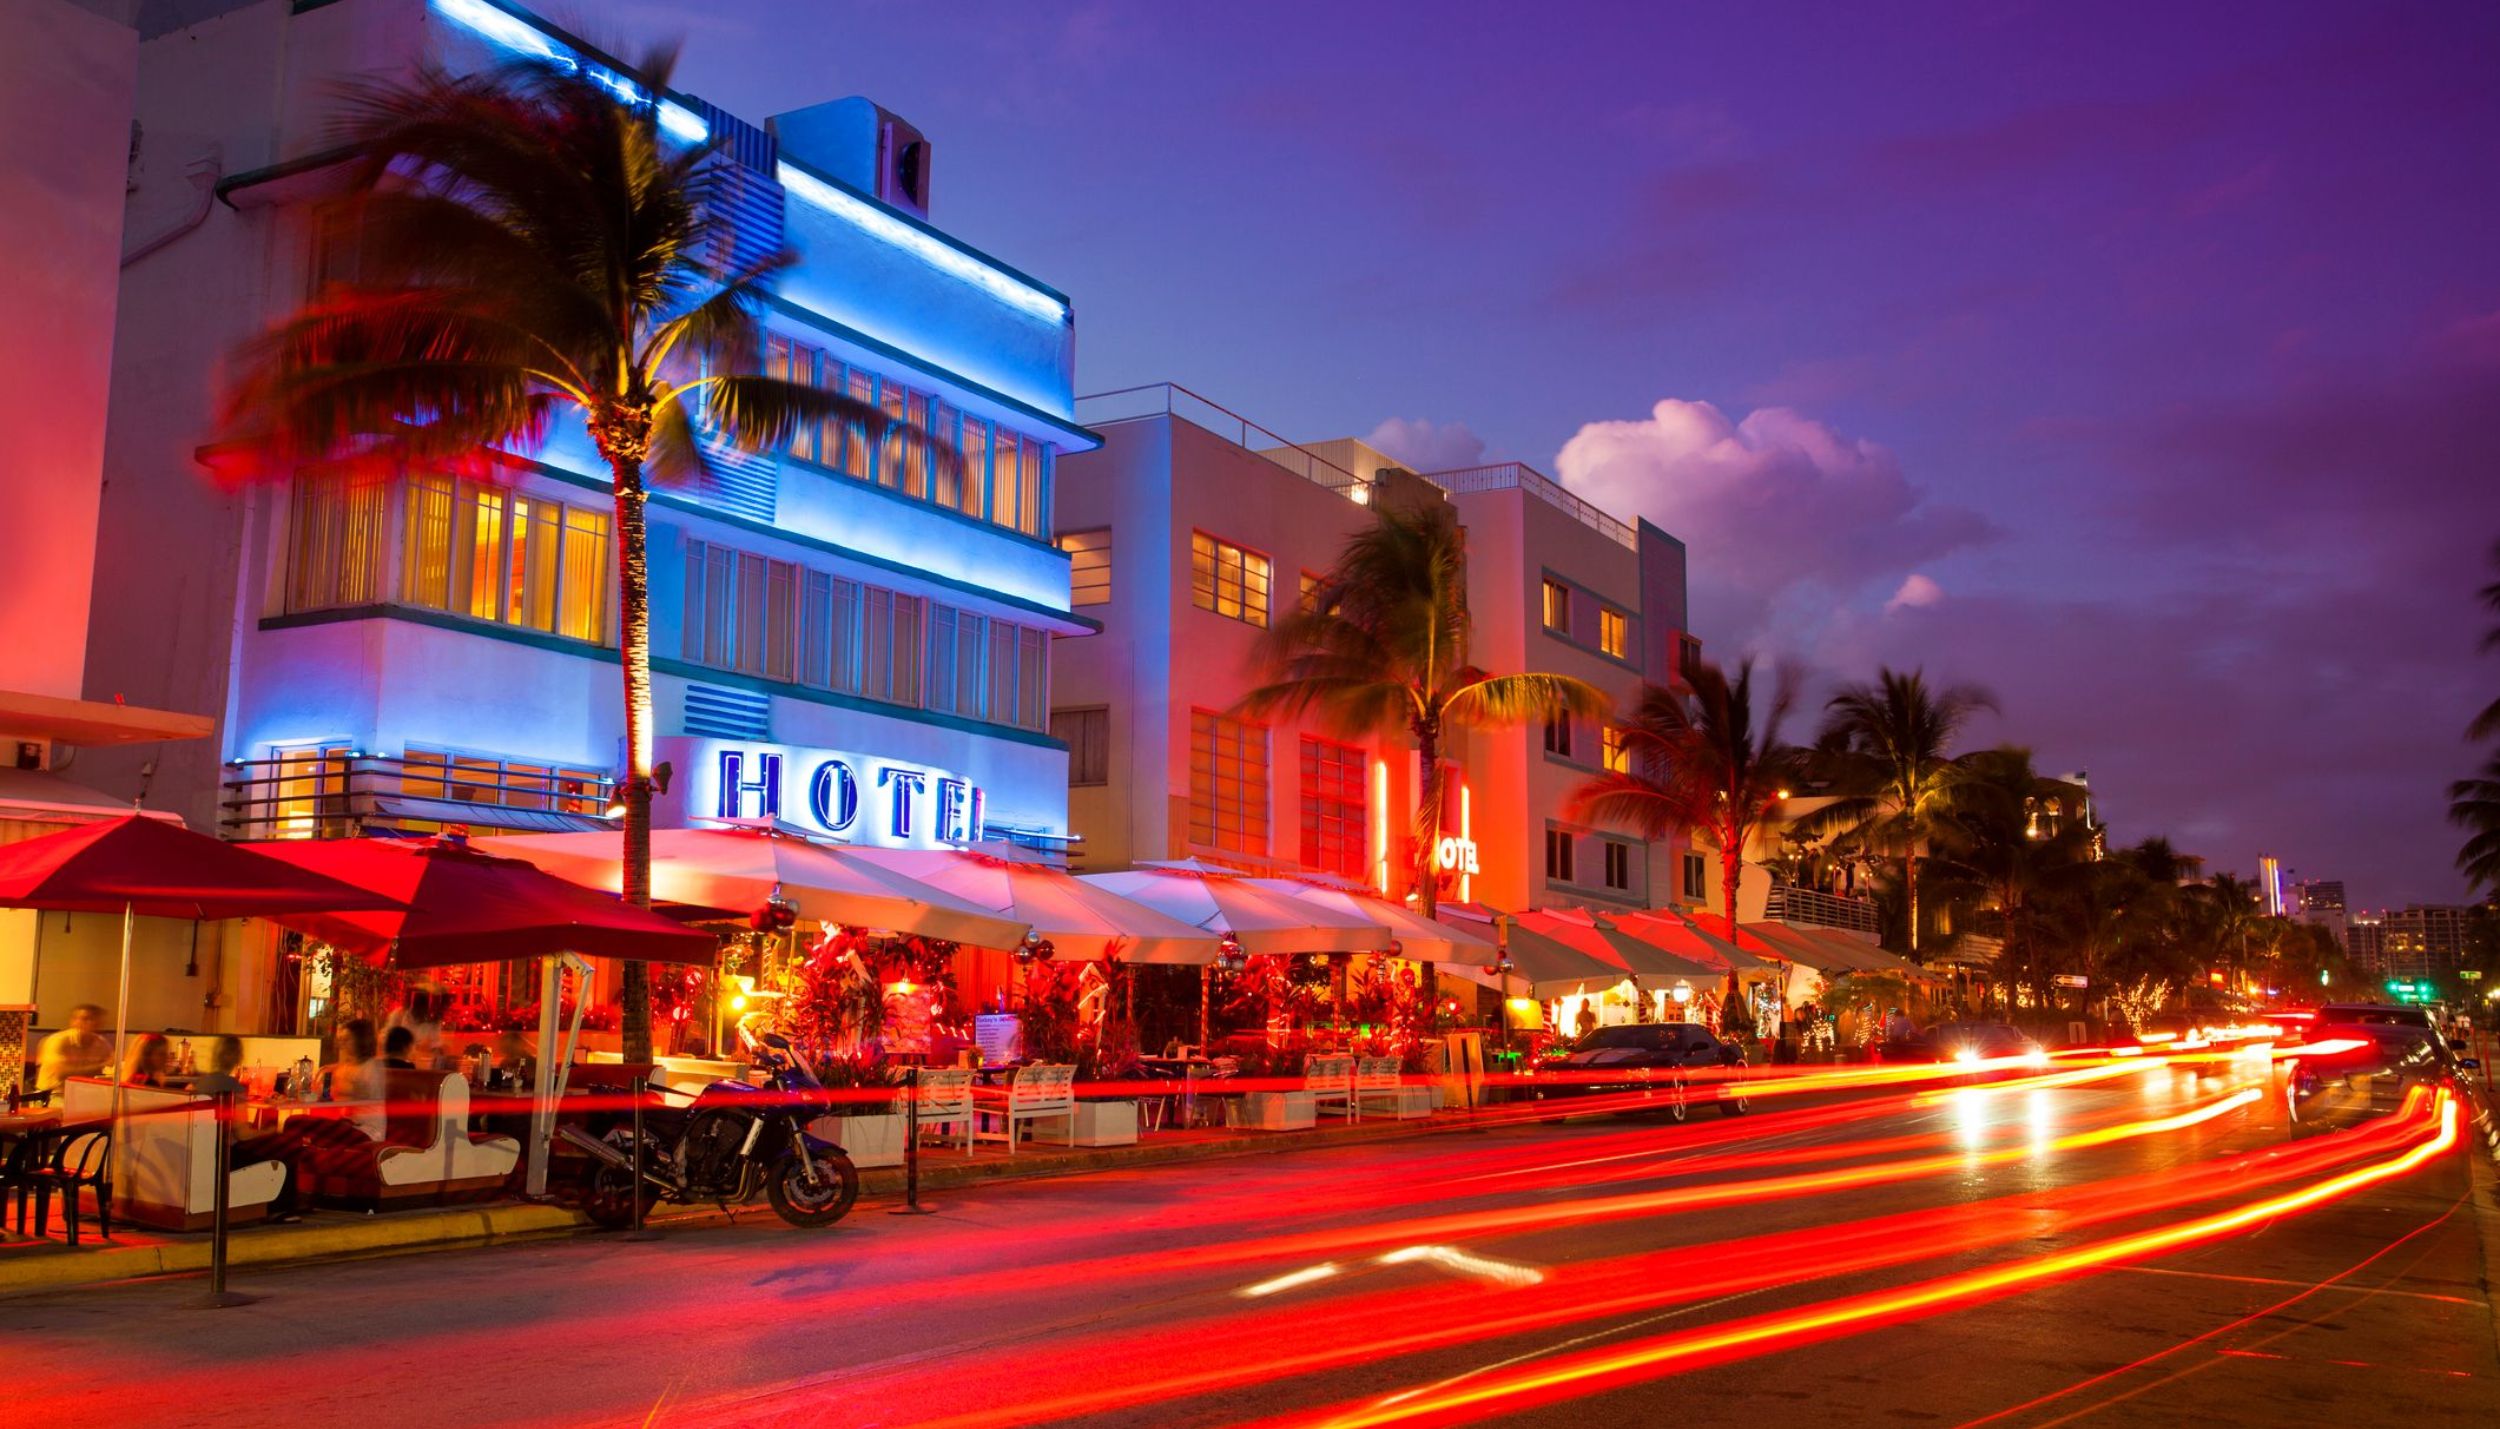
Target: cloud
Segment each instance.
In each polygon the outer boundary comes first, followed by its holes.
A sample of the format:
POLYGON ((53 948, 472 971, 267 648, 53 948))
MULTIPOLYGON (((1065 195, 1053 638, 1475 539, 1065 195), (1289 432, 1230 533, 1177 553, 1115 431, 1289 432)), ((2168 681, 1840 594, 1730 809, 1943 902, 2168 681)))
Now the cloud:
POLYGON ((1887 616, 1908 609, 1924 608, 1935 605, 1944 598, 1945 593, 1939 584, 1925 574, 1913 573, 1907 576, 1883 608, 1887 616))
POLYGON ((1993 538, 1992 524, 1975 512, 1929 501, 1888 449, 1785 408, 1759 408, 1736 422, 1708 402, 1666 399, 1645 420, 1589 422, 1563 446, 1555 464, 1563 483, 1607 511, 1645 517, 1685 542, 1692 554, 1695 624, 1713 640, 1743 647, 1775 633, 1799 644, 1839 607, 1871 596, 1871 588, 1911 591, 1904 579, 1922 567, 1993 538))
POLYGON ((1482 463, 1486 450, 1486 442, 1463 422, 1437 424, 1427 419, 1391 418, 1382 422, 1364 439, 1368 444, 1418 472, 1444 471, 1482 463))

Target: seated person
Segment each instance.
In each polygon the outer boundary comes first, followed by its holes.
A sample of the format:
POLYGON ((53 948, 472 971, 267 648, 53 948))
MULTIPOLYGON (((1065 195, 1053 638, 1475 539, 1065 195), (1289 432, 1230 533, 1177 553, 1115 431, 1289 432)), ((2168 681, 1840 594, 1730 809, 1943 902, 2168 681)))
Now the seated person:
POLYGON ((321 1100, 330 1101, 376 1100, 382 1096, 382 1071, 378 1059, 377 1035, 370 1019, 356 1018, 341 1024, 336 1033, 337 1060, 320 1071, 321 1100))
POLYGON ((417 1039, 416 1033, 407 1025, 393 1026, 383 1041, 381 1065, 386 1069, 415 1070, 413 1055, 417 1039))
POLYGON ((94 1004, 80 1004, 71 1009, 68 1025, 44 1040, 39 1052, 35 1087, 38 1092, 56 1091, 69 1077, 94 1077, 102 1074, 114 1063, 113 1041, 99 1032, 102 1009, 94 1004))
POLYGON ((169 1041, 162 1033, 143 1033, 133 1041, 120 1078, 126 1086, 161 1087, 170 1066, 171 1054, 169 1041))

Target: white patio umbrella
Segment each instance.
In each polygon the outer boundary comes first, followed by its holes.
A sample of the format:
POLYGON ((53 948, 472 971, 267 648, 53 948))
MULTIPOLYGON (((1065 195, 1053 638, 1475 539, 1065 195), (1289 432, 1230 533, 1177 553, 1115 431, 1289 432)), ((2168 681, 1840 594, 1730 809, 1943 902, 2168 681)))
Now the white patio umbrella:
POLYGON ((1255 881, 1193 862, 1151 863, 1132 870, 1082 876, 1082 880, 1220 936, 1230 933, 1243 952, 1253 954, 1325 954, 1380 951, 1390 944, 1392 932, 1378 920, 1344 909, 1323 907, 1257 886, 1255 881))
POLYGON ((1086 962, 1113 958, 1135 964, 1208 964, 1221 952, 1221 937, 1170 917, 1048 865, 1006 859, 968 850, 859 848, 849 852, 1031 929, 1034 938, 1050 943, 1053 957, 1086 962))
POLYGON ((1359 917, 1385 926, 1395 946, 1386 950, 1406 959, 1447 965, 1490 968, 1501 953, 1496 942, 1422 916, 1389 899, 1358 890, 1288 878, 1257 877, 1246 880, 1260 888, 1337 915, 1359 917))
MULTIPOLYGON (((724 909, 753 910, 778 894, 793 903, 804 916, 835 923, 1001 949, 1013 948, 1026 936, 1029 925, 992 907, 967 901, 865 856, 862 849, 814 842, 772 827, 736 827, 655 829, 652 834, 652 894, 659 900, 724 909)), ((612 832, 483 837, 470 842, 481 850, 526 860, 556 876, 613 892, 621 887, 621 838, 612 832)))

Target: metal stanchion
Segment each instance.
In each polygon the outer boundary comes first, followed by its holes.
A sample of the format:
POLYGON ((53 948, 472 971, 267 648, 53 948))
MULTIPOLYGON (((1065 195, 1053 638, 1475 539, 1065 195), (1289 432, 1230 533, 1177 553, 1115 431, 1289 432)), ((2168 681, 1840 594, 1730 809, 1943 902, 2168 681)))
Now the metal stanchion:
POLYGON ((225 1308, 251 1303, 256 1298, 231 1292, 227 1288, 231 1163, 231 1125, 236 1101, 231 1090, 220 1090, 213 1095, 216 1121, 210 1284, 206 1302, 207 1308, 225 1308))
POLYGON ((902 1206, 890 1208, 889 1214, 930 1214, 930 1210, 920 1204, 918 1193, 918 1108, 920 1100, 920 1068, 915 1065, 908 1069, 906 1096, 904 1164, 906 1181, 906 1201, 902 1206))
POLYGON ((638 1077, 633 1084, 632 1127, 633 1146, 632 1183, 630 1193, 631 1225, 623 1240, 645 1242, 660 1239, 661 1233, 645 1224, 643 1208, 645 1192, 645 1139, 643 1111, 649 1085, 647 1075, 638 1077))

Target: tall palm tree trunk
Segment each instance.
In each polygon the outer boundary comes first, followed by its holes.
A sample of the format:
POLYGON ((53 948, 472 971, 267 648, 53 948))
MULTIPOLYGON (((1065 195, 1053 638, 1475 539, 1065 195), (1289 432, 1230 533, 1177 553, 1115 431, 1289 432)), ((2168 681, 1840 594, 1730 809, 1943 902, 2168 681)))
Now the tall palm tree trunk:
POLYGON ((1730 942, 1736 942, 1738 935, 1738 914, 1737 903, 1741 879, 1742 857, 1742 846, 1724 829, 1720 837, 1721 848, 1722 882, 1727 937, 1730 942))
MULTIPOLYGON (((1439 869, 1436 862, 1442 819, 1442 781, 1439 757, 1439 730, 1435 722, 1421 720, 1414 729, 1423 772, 1415 823, 1419 847, 1416 862, 1416 886, 1422 916, 1428 920, 1437 918, 1439 869)), ((1427 960, 1420 967, 1419 989, 1423 1003, 1422 1023, 1427 1036, 1436 1022, 1438 1004, 1437 965, 1427 960)))
MULTIPOLYGON (((649 411, 619 406, 601 414, 592 424, 594 439, 611 468, 617 515, 621 660, 624 685, 624 713, 627 768, 623 795, 621 894, 628 903, 643 908, 650 904, 651 824, 653 745, 646 499, 643 465, 649 446, 651 419, 649 411)), ((623 1061, 648 1063, 652 1050, 651 1011, 647 964, 628 961, 623 968, 621 1034, 623 1061)))
POLYGON ((1904 889, 1907 908, 1907 926, 1908 949, 1914 961, 1920 945, 1919 909, 1916 878, 1917 854, 1914 847, 1904 854, 1904 889))
POLYGON ((1416 845, 1413 870, 1414 886, 1423 918, 1431 919, 1437 916, 1438 896, 1437 850, 1441 835, 1443 782, 1439 758, 1439 728, 1434 721, 1418 720, 1413 729, 1420 766, 1417 800, 1412 827, 1416 845))

